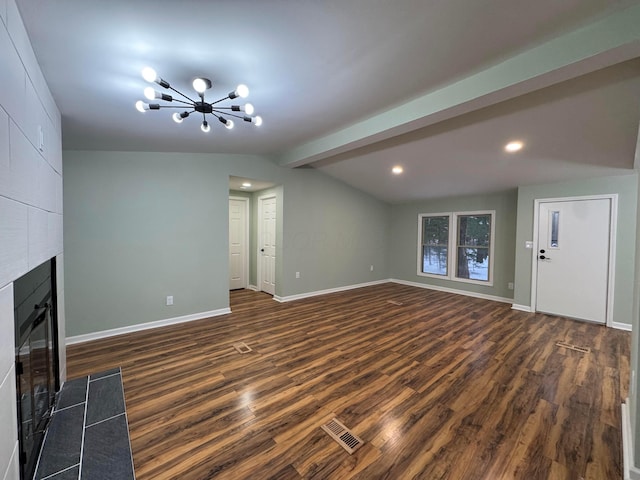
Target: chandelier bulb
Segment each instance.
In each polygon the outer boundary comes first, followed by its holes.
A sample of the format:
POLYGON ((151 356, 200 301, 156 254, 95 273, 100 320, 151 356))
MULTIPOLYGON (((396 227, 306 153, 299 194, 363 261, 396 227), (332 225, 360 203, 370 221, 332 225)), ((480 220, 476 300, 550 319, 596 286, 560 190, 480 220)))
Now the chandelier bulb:
POLYGON ((172 116, 173 120, 177 123, 182 123, 183 121, 183 119, 179 112, 175 112, 172 116))
POLYGON ((209 132, 211 128, 207 121, 206 120, 202 122, 201 129, 204 133, 208 133, 209 132))
POLYGON ((143 113, 148 110, 150 108, 148 104, 140 100, 136 102, 135 106, 138 111, 142 113, 143 113))
POLYGON ((249 94, 249 90, 247 86, 243 84, 239 84, 236 88, 235 92, 238 96, 242 98, 246 98, 249 94))
POLYGON ((194 78, 192 85, 194 89, 197 93, 202 94, 208 89, 212 87, 212 83, 209 79, 205 78, 196 78, 195 80, 194 78))
POLYGON ((146 81, 151 83, 156 81, 157 77, 157 73, 154 69, 149 67, 145 67, 142 71, 142 76, 146 81))
POLYGON ((262 117, 260 116, 256 116, 254 117, 253 117, 252 121, 255 125, 256 126, 261 126, 263 122, 262 117))
POLYGON ((253 115, 254 111, 255 111, 254 106, 250 103, 244 104, 243 111, 249 115, 253 115))
POLYGON ((156 92, 153 87, 146 87, 144 90, 144 95, 147 99, 152 100, 153 100, 158 97, 156 97, 156 92))
POLYGON ((225 124, 225 127, 230 130, 231 128, 232 130, 234 126, 234 122, 231 120, 227 120, 225 124))

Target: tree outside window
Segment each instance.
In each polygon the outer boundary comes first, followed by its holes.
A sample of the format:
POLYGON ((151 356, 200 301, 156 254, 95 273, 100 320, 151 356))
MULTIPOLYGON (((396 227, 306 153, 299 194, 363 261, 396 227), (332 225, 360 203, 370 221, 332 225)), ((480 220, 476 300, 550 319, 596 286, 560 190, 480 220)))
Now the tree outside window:
POLYGON ((457 229, 458 233, 457 238, 457 264, 456 277, 460 278, 487 281, 489 280, 489 250, 491 234, 491 214, 483 215, 457 215, 457 229))

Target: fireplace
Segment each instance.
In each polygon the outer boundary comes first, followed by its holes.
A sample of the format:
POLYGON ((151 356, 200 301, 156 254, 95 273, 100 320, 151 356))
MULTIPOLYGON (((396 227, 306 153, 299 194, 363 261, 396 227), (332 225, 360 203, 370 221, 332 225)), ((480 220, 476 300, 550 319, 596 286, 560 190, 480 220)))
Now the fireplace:
POLYGON ((46 427, 54 406, 56 392, 61 388, 59 382, 55 275, 56 269, 55 258, 52 258, 21 277, 14 282, 14 304, 16 359, 18 431, 20 451, 20 461, 21 479, 30 480, 33 476, 46 427))

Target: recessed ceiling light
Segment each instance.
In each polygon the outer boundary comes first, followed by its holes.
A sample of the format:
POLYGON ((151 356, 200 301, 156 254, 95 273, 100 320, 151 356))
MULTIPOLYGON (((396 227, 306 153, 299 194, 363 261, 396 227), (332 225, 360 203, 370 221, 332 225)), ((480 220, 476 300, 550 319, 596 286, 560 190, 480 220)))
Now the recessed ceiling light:
POLYGON ((513 141, 506 144, 504 148, 506 152, 513 153, 518 151, 522 149, 524 145, 523 142, 519 141, 513 141))
POLYGON ((248 182, 244 182, 243 184, 242 182, 242 187, 247 188, 248 188, 252 186, 252 184, 248 182))
POLYGON ((403 173, 403 168, 400 166, 394 166, 392 169, 392 173, 396 175, 403 173))

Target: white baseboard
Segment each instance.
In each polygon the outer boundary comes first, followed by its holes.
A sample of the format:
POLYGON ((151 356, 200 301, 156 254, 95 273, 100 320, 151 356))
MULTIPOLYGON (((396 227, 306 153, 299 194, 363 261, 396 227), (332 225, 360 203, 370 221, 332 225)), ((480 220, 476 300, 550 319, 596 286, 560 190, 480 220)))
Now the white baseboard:
POLYGON ((511 308, 515 310, 522 311, 530 313, 533 312, 533 311, 530 306, 526 305, 512 304, 512 306, 511 308))
POLYGON ((86 342, 139 331, 198 320, 202 319, 231 313, 230 308, 227 308, 192 314, 134 325, 92 333, 66 337, 66 344, 69 345, 86 342))
POLYGON ((304 293, 291 295, 282 297, 274 294, 273 299, 281 303, 322 295, 340 292, 360 288, 382 284, 390 282, 392 280, 386 279, 346 286, 304 293))
POLYGON ((611 325, 612 328, 614 328, 626 331, 632 331, 632 325, 624 323, 616 322, 612 322, 611 325))
POLYGON ((513 299, 491 295, 450 288, 408 281, 396 279, 390 279, 389 282, 410 286, 456 294, 500 302, 505 303, 511 303, 513 299))
POLYGON ((623 465, 623 480, 640 480, 640 469, 636 468, 634 462, 634 453, 632 432, 629 408, 629 398, 621 405, 622 421, 622 443, 623 465))

